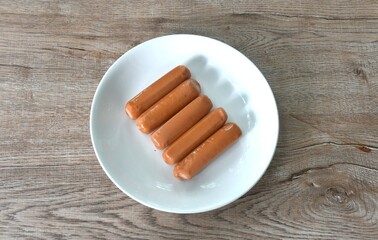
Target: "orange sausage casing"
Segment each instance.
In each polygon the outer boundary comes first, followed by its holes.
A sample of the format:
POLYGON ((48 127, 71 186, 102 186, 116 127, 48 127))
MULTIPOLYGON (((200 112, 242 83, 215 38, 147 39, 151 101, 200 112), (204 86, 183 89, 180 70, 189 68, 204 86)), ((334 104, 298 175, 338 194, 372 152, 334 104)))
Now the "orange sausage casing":
POLYGON ((180 162, 176 165, 174 169, 174 176, 180 180, 185 180, 190 179, 198 173, 211 162, 214 158, 225 150, 230 146, 240 137, 242 133, 239 127, 234 123, 227 123, 193 151, 180 162))
POLYGON ((212 102, 207 96, 203 95, 196 98, 158 129, 151 135, 151 139, 157 149, 163 149, 169 145, 173 142, 179 137, 193 126, 210 111, 212 107, 212 102))
POLYGON ((185 66, 181 65, 176 67, 156 81, 130 100, 129 100, 125 106, 125 110, 127 115, 132 119, 136 119, 145 111, 171 91, 175 88, 180 84, 191 76, 190 72, 185 66))
POLYGON ((167 164, 174 164, 180 161, 209 137, 220 128, 221 128, 227 119, 227 115, 223 108, 218 108, 213 111, 200 120, 199 122, 186 132, 164 151, 163 156, 164 159, 167 164))
POLYGON ((141 132, 146 133, 150 133, 169 119, 183 108, 190 102, 194 99, 199 96, 201 89, 199 84, 196 80, 188 79, 182 83, 153 105, 140 116, 139 117, 136 122, 137 126, 141 132))

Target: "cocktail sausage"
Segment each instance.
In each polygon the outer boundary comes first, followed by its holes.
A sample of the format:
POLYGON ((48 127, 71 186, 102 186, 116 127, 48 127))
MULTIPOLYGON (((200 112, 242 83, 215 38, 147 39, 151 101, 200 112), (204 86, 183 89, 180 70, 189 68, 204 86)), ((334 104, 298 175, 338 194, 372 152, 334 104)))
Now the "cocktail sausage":
POLYGON ((214 158, 224 151, 236 141, 240 137, 242 133, 239 127, 234 123, 227 123, 221 128, 206 140, 174 167, 174 176, 181 180, 185 180, 190 179, 193 177, 209 164, 214 158))
POLYGON ((153 105, 141 115, 139 117, 136 122, 138 129, 144 133, 150 133, 169 119, 173 116, 183 108, 190 102, 194 99, 199 96, 201 89, 199 84, 196 80, 188 79, 182 83, 153 105))
POLYGON ((209 137, 220 128, 223 126, 227 119, 227 115, 223 108, 217 108, 203 118, 195 125, 186 132, 174 142, 164 151, 163 156, 164 159, 167 164, 174 164, 180 161, 209 137))
POLYGON ((165 148, 173 142, 184 133, 192 127, 206 115, 210 111, 212 107, 212 102, 207 96, 203 95, 198 97, 191 102, 159 128, 151 135, 151 139, 155 146, 160 150, 165 148))
POLYGON ((181 65, 176 67, 156 81, 149 86, 133 98, 127 102, 125 106, 125 110, 127 115, 132 119, 136 119, 145 111, 171 91, 175 88, 180 84, 191 76, 190 71, 185 66, 181 65))

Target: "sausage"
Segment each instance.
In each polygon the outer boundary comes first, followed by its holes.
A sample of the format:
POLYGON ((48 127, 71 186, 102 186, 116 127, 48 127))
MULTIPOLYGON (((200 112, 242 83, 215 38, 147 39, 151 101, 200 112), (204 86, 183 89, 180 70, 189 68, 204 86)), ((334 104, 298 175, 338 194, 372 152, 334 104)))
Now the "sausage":
POLYGON ((240 137, 242 133, 239 127, 234 123, 227 123, 193 151, 174 167, 174 176, 180 180, 187 180, 192 178, 211 162, 214 158, 225 150, 230 146, 240 137))
POLYGON ((173 142, 179 137, 193 126, 205 116, 211 109, 213 105, 210 99, 207 96, 203 95, 195 99, 169 120, 151 135, 151 139, 155 146, 160 150, 165 148, 173 142))
POLYGON ((164 151, 163 158, 167 164, 174 164, 180 161, 209 137, 220 128, 221 128, 227 119, 227 115, 223 108, 217 108, 202 119, 199 122, 186 132, 164 151))
POLYGON ((199 84, 196 80, 190 79, 185 81, 178 86, 152 106, 141 115, 140 115, 136 121, 137 126, 141 132, 146 133, 150 133, 169 119, 183 108, 190 102, 194 99, 199 96, 201 89, 199 84))
POLYGON ((156 81, 149 86, 133 98, 126 103, 125 107, 125 111, 128 116, 132 119, 136 119, 145 111, 171 91, 184 81, 188 79, 191 75, 189 70, 185 66, 181 65, 176 67, 156 81))

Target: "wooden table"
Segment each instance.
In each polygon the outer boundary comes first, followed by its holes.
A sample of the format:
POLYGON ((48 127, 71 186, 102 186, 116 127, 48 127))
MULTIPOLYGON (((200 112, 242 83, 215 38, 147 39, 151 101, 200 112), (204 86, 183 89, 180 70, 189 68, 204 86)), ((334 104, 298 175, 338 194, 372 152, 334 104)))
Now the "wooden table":
POLYGON ((378 1, 367 1, 115 1, 24 1, 2 0, 0 7, 0 171, 0 239, 148 239, 262 239, 377 239, 378 235, 378 1), (218 210, 195 215, 179 215, 160 212, 141 205, 124 194, 110 181, 101 168, 93 151, 89 133, 89 115, 92 99, 98 83, 109 66, 126 51, 144 41, 159 36, 178 33, 200 34, 220 40, 238 49, 253 61, 264 74, 276 97, 280 115, 280 135, 277 150, 269 168, 259 183, 244 196, 235 202, 218 210))

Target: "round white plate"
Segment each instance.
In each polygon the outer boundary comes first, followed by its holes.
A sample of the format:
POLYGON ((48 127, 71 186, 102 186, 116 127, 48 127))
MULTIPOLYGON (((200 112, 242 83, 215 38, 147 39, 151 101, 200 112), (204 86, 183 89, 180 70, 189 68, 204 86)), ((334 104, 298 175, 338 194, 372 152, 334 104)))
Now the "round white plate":
POLYGON ((235 49, 219 41, 205 37, 193 35, 169 35, 147 41, 133 48, 120 57, 108 70, 102 79, 94 96, 90 118, 90 128, 92 141, 96 155, 103 169, 116 186, 133 199, 145 205, 162 211, 178 213, 194 213, 203 212, 219 208, 236 200, 253 187, 262 176, 270 163, 277 143, 279 126, 277 109, 273 94, 263 75, 251 61, 235 49), (201 84, 203 94, 208 95, 215 107, 223 107, 229 115, 229 120, 238 124, 243 133, 239 141, 216 159, 199 174, 189 181, 182 182, 173 177, 173 167, 166 164, 161 156, 163 152, 156 149, 150 139, 150 135, 145 135, 137 129, 135 121, 130 119, 125 115, 124 108, 125 103, 153 82, 176 66, 185 64, 190 70, 193 78, 201 84))

